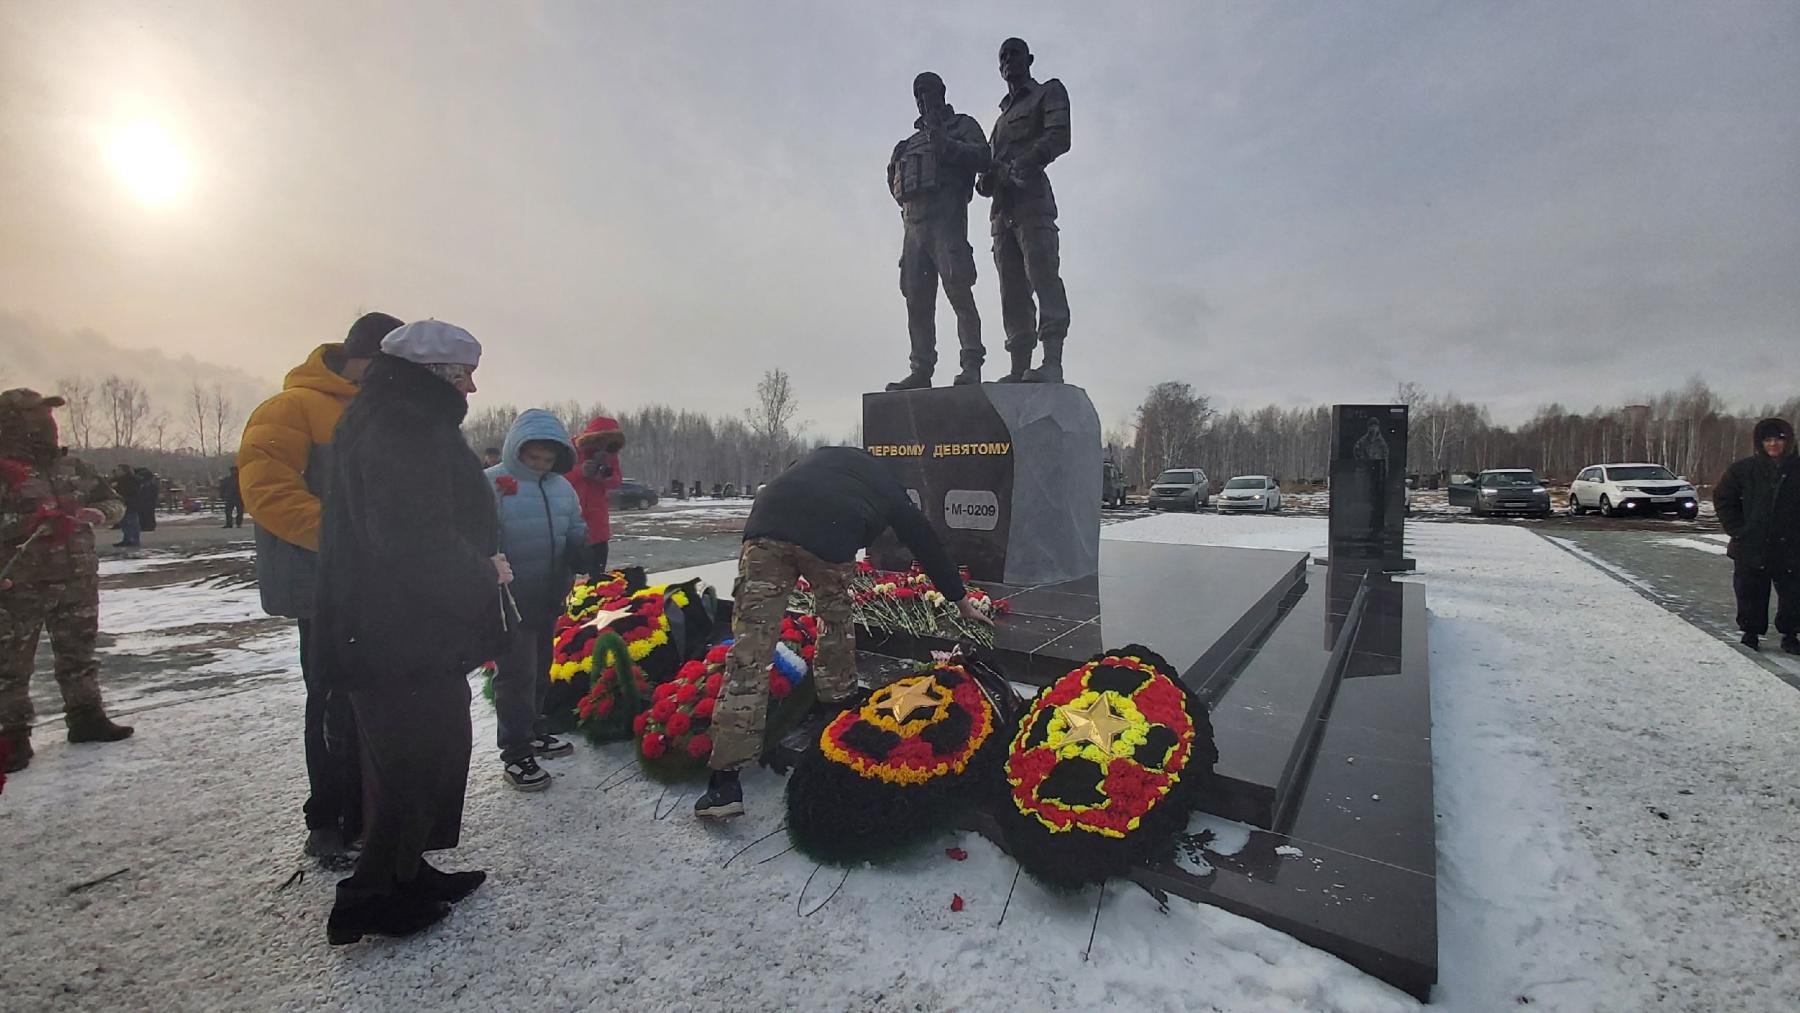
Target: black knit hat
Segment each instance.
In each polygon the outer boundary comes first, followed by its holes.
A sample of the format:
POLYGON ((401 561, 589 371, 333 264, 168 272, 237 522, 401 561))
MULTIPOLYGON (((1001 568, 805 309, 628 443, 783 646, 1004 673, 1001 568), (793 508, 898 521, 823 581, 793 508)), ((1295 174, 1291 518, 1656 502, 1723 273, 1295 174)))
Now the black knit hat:
POLYGON ((1792 442, 1794 434, 1793 426, 1784 419, 1773 417, 1760 420, 1754 428, 1753 439, 1756 444, 1760 445, 1763 440, 1773 436, 1779 436, 1792 442))
POLYGON ((388 334, 403 325, 403 321, 382 312, 370 312, 360 317, 350 328, 344 343, 344 353, 347 358, 372 358, 380 351, 381 341, 388 334))

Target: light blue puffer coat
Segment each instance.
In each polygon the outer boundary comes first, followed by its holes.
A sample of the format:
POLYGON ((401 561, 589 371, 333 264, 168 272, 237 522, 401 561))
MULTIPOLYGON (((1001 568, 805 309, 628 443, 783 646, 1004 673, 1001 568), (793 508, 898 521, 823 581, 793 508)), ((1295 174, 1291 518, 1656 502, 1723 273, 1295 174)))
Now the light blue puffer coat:
POLYGON ((514 570, 513 594, 527 620, 553 616, 561 606, 569 588, 571 575, 584 566, 587 532, 577 493, 564 475, 577 460, 573 443, 562 424, 546 410, 530 409, 520 414, 509 430, 502 451, 502 462, 485 471, 495 492, 500 528, 500 548, 514 570), (553 441, 559 448, 555 467, 541 477, 518 460, 524 444, 536 440, 553 441), (501 477, 509 477, 518 483, 516 493, 505 494, 501 477))

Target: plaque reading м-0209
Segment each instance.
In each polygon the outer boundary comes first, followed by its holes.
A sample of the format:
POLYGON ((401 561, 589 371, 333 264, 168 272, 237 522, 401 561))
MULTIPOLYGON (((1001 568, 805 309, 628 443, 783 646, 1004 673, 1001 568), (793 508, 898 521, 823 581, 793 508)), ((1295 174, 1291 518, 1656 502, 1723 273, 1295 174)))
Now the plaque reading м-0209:
POLYGON ((944 513, 946 525, 951 528, 990 531, 999 525, 999 502, 996 494, 988 490, 953 489, 946 491, 944 499, 944 513))

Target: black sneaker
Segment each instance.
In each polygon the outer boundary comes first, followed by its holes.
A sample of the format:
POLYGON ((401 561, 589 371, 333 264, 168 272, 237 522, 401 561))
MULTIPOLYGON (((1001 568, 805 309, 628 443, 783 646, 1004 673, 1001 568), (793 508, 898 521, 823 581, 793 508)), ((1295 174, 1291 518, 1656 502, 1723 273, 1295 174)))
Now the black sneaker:
POLYGON ((697 818, 708 820, 724 820, 743 815, 745 810, 738 772, 734 770, 712 771, 707 791, 695 802, 694 810, 697 818))
POLYGON ((1752 650, 1759 650, 1760 646, 1760 639, 1758 635, 1753 633, 1744 633, 1740 639, 1740 644, 1752 650))
POLYGON ((565 756, 573 752, 574 745, 553 735, 546 734, 532 738, 531 744, 535 754, 538 758, 551 758, 565 756))
POLYGON ((518 760, 505 763, 503 777, 515 789, 524 792, 542 791, 550 787, 552 780, 551 775, 540 767, 533 756, 527 756, 518 760))
POLYGON ((1800 635, 1788 634, 1783 636, 1781 643, 1781 647, 1784 652, 1793 655, 1800 655, 1800 635))

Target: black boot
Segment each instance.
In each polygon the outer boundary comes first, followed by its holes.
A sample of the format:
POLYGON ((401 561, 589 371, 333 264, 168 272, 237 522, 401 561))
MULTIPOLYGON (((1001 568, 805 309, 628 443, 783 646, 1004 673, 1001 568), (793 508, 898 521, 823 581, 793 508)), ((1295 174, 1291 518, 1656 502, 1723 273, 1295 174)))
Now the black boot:
POLYGON ((953 381, 953 385, 964 385, 979 384, 981 380, 981 372, 984 356, 964 352, 961 357, 961 370, 953 381))
POLYGON ((29 729, 10 732, 0 733, 0 743, 4 743, 7 748, 0 748, 0 752, 6 753, 4 769, 5 773, 14 773, 26 769, 34 755, 29 736, 29 729))
POLYGON ((134 731, 134 727, 115 724, 98 707, 77 709, 66 712, 65 719, 68 729, 67 738, 70 743, 113 742, 130 737, 134 731))
POLYGON ((1794 655, 1800 655, 1800 635, 1791 634, 1787 634, 1782 637, 1781 646, 1782 650, 1786 653, 1794 655))
POLYGON ((1024 382, 1041 383, 1063 383, 1062 356, 1063 341, 1059 340, 1045 340, 1043 344, 1043 361, 1037 368, 1028 370, 1024 375, 1024 382))
POLYGON ((900 381, 892 382, 886 385, 886 390, 890 392, 919 389, 927 389, 931 387, 932 373, 915 369, 900 381))
POLYGON ((344 945, 360 941, 365 935, 410 936, 443 919, 451 911, 448 904, 416 890, 401 890, 386 894, 371 895, 345 886, 352 881, 348 879, 339 883, 336 901, 328 919, 327 938, 330 945, 344 945))
POLYGON ((487 876, 484 870, 472 870, 448 873, 441 871, 421 860, 419 871, 411 889, 433 900, 453 904, 467 897, 484 883, 487 876))
POLYGON ((737 770, 720 770, 711 772, 707 791, 695 801, 695 817, 706 820, 724 820, 743 815, 745 811, 739 776, 737 770))
POLYGON ((1760 646, 1759 634, 1745 632, 1740 639, 1740 643, 1744 646, 1752 650, 1759 650, 1760 646))
POLYGON ((996 382, 1011 383, 1026 382, 1027 375, 1031 370, 1031 359, 1033 352, 1033 348, 1028 346, 1024 348, 1008 348, 1011 361, 1011 370, 996 382))

